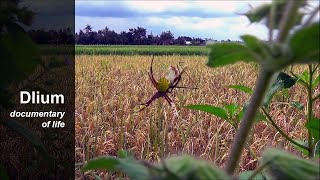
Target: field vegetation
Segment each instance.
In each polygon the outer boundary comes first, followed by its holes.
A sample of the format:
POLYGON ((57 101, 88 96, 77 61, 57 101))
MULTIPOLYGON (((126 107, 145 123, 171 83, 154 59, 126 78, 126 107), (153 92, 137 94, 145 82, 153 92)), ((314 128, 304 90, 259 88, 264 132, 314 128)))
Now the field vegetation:
POLYGON ((209 51, 209 49, 204 46, 184 46, 170 45, 172 46, 164 45, 77 45, 75 49, 75 54, 78 55, 208 55, 209 51))
MULTIPOLYGON (((155 56, 154 63, 154 73, 157 80, 166 71, 169 66, 183 62, 183 66, 187 67, 187 74, 183 75, 181 85, 191 87, 198 87, 198 90, 180 89, 176 90, 169 96, 174 100, 177 112, 177 115, 174 109, 170 108, 165 100, 159 99, 143 111, 135 114, 139 103, 143 103, 153 95, 155 91, 147 75, 150 66, 151 56, 145 55, 76 55, 76 62, 76 141, 76 162, 79 166, 76 171, 76 178, 83 178, 79 168, 86 161, 94 157, 102 155, 116 156, 119 150, 129 150, 136 158, 156 162, 165 157, 183 153, 188 153, 213 162, 223 168, 235 134, 235 128, 226 121, 204 112, 190 110, 182 107, 191 104, 208 104, 218 106, 234 103, 241 106, 248 101, 249 95, 227 87, 228 85, 241 84, 252 88, 257 78, 257 65, 241 63, 214 69, 206 66, 207 56, 184 56, 180 55, 162 56, 155 56)), ((308 134, 304 126, 306 122, 304 111, 300 111, 289 105, 289 100, 306 104, 307 100, 306 90, 303 86, 296 84, 292 88, 283 90, 276 94, 269 111, 279 127, 291 138, 303 141, 308 134)), ((298 151, 275 130, 273 126, 265 121, 256 122, 249 144, 249 148, 246 148, 241 158, 240 171, 254 169, 257 165, 262 150, 268 147, 282 147, 302 157, 302 154, 298 151)), ((314 106, 315 118, 320 116, 320 104, 318 99, 314 106)), ((99 170, 97 175, 103 178, 108 178, 115 175, 99 170)), ((296 66, 294 71, 299 74, 305 70, 307 66, 296 66)), ((92 54, 96 54, 93 49, 99 49, 99 46, 91 48, 92 54)), ((125 51, 125 47, 117 48, 125 51)))

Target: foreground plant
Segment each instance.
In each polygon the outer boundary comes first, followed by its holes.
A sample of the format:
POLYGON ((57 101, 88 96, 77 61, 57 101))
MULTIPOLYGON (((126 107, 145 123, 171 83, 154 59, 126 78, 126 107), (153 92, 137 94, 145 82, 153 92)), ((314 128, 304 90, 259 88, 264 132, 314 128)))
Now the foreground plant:
MULTIPOLYGON (((110 171, 120 171, 124 172, 133 179, 231 179, 237 167, 244 148, 261 105, 270 102, 268 98, 265 100, 267 92, 271 92, 278 88, 281 81, 286 86, 291 84, 296 80, 288 78, 288 76, 279 72, 287 66, 292 64, 303 63, 313 67, 312 63, 319 63, 319 22, 312 23, 313 18, 319 12, 319 6, 312 11, 306 21, 302 22, 303 14, 298 10, 306 6, 306 1, 273 1, 271 4, 263 5, 245 14, 251 22, 259 22, 266 19, 266 25, 269 29, 269 41, 265 42, 251 35, 241 35, 244 45, 230 42, 226 43, 218 43, 210 46, 211 51, 209 55, 209 60, 207 65, 211 67, 217 67, 235 63, 239 61, 252 62, 259 63, 260 71, 255 87, 249 102, 243 109, 243 114, 227 162, 225 171, 208 164, 201 164, 201 161, 194 159, 189 163, 190 157, 183 156, 172 161, 169 159, 163 160, 161 168, 157 164, 155 165, 130 159, 123 159, 112 157, 99 157, 90 161, 83 166, 83 171, 98 169, 106 169, 110 171), (290 34, 295 25, 301 25, 299 29, 290 34), (274 30, 278 30, 277 37, 273 39, 274 30)), ((319 164, 309 160, 305 160, 277 149, 271 149, 262 153, 261 164, 255 171, 241 173, 239 177, 234 178, 247 179, 251 179, 258 176, 267 179, 319 179, 319 164), (261 174, 265 169, 268 170, 268 175, 261 174)), ((214 108, 197 106, 198 109, 204 108, 214 114, 229 120, 237 114, 236 106, 227 106, 224 108, 214 108)), ((311 139, 316 140, 319 136, 319 130, 312 128, 311 139)), ((308 116, 312 118, 312 104, 308 116)), ((251 90, 243 87, 246 91, 251 92, 251 90)), ((319 148, 319 142, 315 145, 319 148)), ((317 122, 320 120, 315 120, 312 122, 317 122)))
MULTIPOLYGON (((269 21, 267 24, 269 28, 269 42, 264 42, 251 35, 245 35, 241 37, 246 45, 241 48, 237 48, 236 55, 240 55, 245 61, 254 61, 260 64, 260 74, 256 83, 256 86, 247 109, 241 122, 239 130, 237 131, 227 163, 226 170, 229 174, 233 174, 240 159, 245 143, 250 132, 257 112, 264 98, 265 94, 278 71, 284 68, 288 65, 298 63, 315 63, 319 62, 319 23, 315 23, 311 24, 311 20, 304 24, 301 29, 289 36, 289 31, 299 22, 301 22, 300 13, 298 12, 299 8, 305 5, 303 1, 288 1, 284 3, 280 3, 279 1, 274 1, 270 6, 270 15, 267 16, 269 21), (279 30, 276 40, 272 39, 274 28, 279 30), (278 23, 275 21, 276 14, 282 14, 281 19, 278 23), (283 13, 279 12, 281 8, 285 9, 283 13), (302 46, 308 46, 306 48, 302 46)), ((231 51, 236 47, 233 45, 221 44, 221 46, 212 46, 211 57, 208 64, 210 66, 215 67, 220 65, 223 60, 225 65, 239 60, 239 57, 234 56, 228 59, 220 59, 224 57, 219 55, 220 51, 218 50, 222 45, 225 51, 233 52, 231 51), (218 51, 218 56, 214 53, 218 51)), ((249 16, 256 16, 261 12, 254 12, 249 16)))

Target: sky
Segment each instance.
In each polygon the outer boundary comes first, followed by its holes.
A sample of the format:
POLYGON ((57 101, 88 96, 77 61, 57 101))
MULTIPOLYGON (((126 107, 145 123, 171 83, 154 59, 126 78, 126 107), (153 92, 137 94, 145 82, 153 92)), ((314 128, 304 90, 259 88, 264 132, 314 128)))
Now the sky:
MULTIPOLYGON (((185 36, 205 38, 210 38, 218 40, 240 40, 240 35, 247 34, 251 34, 265 40, 267 39, 267 30, 263 24, 250 24, 247 18, 241 14, 246 12, 252 8, 258 6, 266 2, 261 0, 257 1, 100 1, 92 1, 76 0, 75 15, 75 28, 76 32, 83 28, 89 23, 95 31, 102 29, 106 27, 117 32, 126 31, 130 28, 143 27, 147 29, 147 34, 159 35, 161 32, 170 30, 176 38, 179 36, 185 36)), ((318 4, 318 1, 314 1, 313 4, 318 4)))

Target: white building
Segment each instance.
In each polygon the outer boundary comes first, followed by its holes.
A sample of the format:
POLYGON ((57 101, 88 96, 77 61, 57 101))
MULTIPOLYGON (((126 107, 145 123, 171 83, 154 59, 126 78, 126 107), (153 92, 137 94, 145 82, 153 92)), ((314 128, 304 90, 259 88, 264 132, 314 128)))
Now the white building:
POLYGON ((186 46, 187 45, 191 45, 193 43, 190 41, 185 41, 186 46))

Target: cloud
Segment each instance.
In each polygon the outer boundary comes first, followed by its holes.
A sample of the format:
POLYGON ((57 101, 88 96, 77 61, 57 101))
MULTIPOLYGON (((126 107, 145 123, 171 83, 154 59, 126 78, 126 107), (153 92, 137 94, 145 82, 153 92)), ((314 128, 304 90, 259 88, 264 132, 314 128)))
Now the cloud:
POLYGON ((210 18, 215 17, 219 17, 236 16, 235 12, 239 6, 231 1, 223 2, 225 1, 158 1, 122 1, 116 2, 112 1, 76 1, 76 16, 104 17, 125 17, 129 18, 134 17, 141 17, 152 16, 165 17, 176 16, 195 17, 210 18))
MULTIPOLYGON (((107 27, 117 32, 126 31, 130 28, 134 28, 139 26, 146 28, 148 34, 152 32, 154 36, 161 34, 161 32, 170 30, 176 37, 181 36, 185 36, 205 38, 211 38, 219 40, 224 40, 228 39, 235 40, 240 40, 240 35, 247 34, 252 34, 262 39, 267 40, 267 28, 260 24, 250 24, 246 17, 238 15, 247 12, 250 8, 249 3, 253 8, 267 2, 261 1, 76 1, 76 31, 83 28, 88 24, 92 25, 94 30, 98 30, 107 27)), ((320 4, 318 2, 312 4, 320 4)))
POLYGON ((120 2, 104 1, 76 1, 75 6, 75 14, 76 16, 97 17, 136 17, 138 14, 133 10, 132 10, 120 2))

